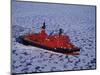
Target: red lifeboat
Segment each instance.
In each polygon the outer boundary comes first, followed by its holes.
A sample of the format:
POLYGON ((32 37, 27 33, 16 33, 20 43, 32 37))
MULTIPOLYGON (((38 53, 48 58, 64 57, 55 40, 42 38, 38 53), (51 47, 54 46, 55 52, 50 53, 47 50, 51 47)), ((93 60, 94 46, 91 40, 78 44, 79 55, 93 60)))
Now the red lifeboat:
POLYGON ((74 55, 79 55, 80 50, 81 49, 77 47, 71 43, 69 37, 68 36, 63 34, 63 30, 61 29, 59 29, 59 34, 52 35, 48 35, 45 31, 46 25, 45 27, 45 22, 44 22, 42 27, 41 28, 41 32, 39 33, 30 34, 18 37, 20 38, 17 38, 21 40, 19 42, 24 44, 25 45, 29 45, 41 48, 52 51, 65 54, 74 55))

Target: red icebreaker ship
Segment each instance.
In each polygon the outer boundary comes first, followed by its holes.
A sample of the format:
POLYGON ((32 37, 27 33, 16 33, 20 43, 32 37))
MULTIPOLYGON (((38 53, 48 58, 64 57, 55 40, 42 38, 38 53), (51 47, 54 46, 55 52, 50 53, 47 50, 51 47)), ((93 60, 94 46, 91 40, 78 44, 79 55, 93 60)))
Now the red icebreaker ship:
POLYGON ((21 36, 17 39, 19 39, 18 42, 23 43, 25 45, 29 45, 41 48, 51 51, 65 54, 74 55, 79 55, 80 50, 81 49, 77 47, 71 43, 69 37, 68 36, 63 34, 63 30, 61 29, 59 29, 59 33, 54 35, 48 35, 45 30, 46 29, 45 22, 44 22, 42 27, 41 28, 41 32, 39 33, 34 33, 21 36))

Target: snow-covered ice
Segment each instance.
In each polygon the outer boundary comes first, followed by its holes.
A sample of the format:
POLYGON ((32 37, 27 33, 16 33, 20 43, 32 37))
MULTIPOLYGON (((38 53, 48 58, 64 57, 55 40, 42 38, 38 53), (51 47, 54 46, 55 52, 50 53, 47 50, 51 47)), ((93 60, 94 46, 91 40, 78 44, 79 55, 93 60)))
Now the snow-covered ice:
POLYGON ((12 65, 12 72, 15 73, 22 73, 41 72, 62 71, 72 70, 76 70, 95 69, 96 67, 96 45, 95 28, 96 20, 95 16, 96 12, 96 7, 94 6, 73 5, 55 4, 42 3, 24 2, 19 2, 14 1, 12 4, 12 65), (76 56, 66 55, 49 51, 38 48, 31 46, 26 46, 15 41, 17 37, 25 34, 34 32, 37 33, 40 31, 40 27, 43 25, 41 24, 45 21, 47 28, 46 32, 49 34, 51 31, 55 30, 55 33, 57 33, 59 28, 65 29, 64 30, 64 34, 68 35, 73 43, 79 47, 81 48, 80 53, 80 55, 76 56))

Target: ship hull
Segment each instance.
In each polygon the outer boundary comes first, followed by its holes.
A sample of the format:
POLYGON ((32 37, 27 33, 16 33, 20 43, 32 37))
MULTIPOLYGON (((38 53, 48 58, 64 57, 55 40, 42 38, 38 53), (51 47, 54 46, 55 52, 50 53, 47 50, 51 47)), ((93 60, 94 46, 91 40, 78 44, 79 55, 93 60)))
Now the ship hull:
POLYGON ((78 55, 80 51, 80 49, 78 48, 68 49, 67 47, 66 49, 62 48, 54 48, 48 47, 42 44, 40 44, 36 42, 25 38, 25 36, 21 36, 17 38, 17 42, 21 43, 25 45, 29 45, 40 48, 50 51, 57 52, 58 53, 69 54, 74 55, 74 54, 78 55))

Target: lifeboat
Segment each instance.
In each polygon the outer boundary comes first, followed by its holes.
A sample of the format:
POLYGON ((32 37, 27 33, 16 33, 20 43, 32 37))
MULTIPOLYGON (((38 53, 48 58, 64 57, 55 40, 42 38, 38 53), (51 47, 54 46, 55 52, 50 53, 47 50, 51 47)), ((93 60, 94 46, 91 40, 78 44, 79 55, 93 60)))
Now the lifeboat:
POLYGON ((45 30, 46 28, 45 23, 44 21, 42 28, 41 26, 41 31, 38 33, 34 33, 21 36, 20 36, 16 39, 17 41, 18 42, 28 46, 29 45, 33 46, 47 50, 59 53, 61 53, 69 55, 79 55, 80 54, 79 51, 80 53, 80 48, 79 48, 72 44, 70 40, 68 35, 64 35, 63 33, 63 29, 59 29, 59 33, 57 34, 52 35, 48 35, 45 30))

